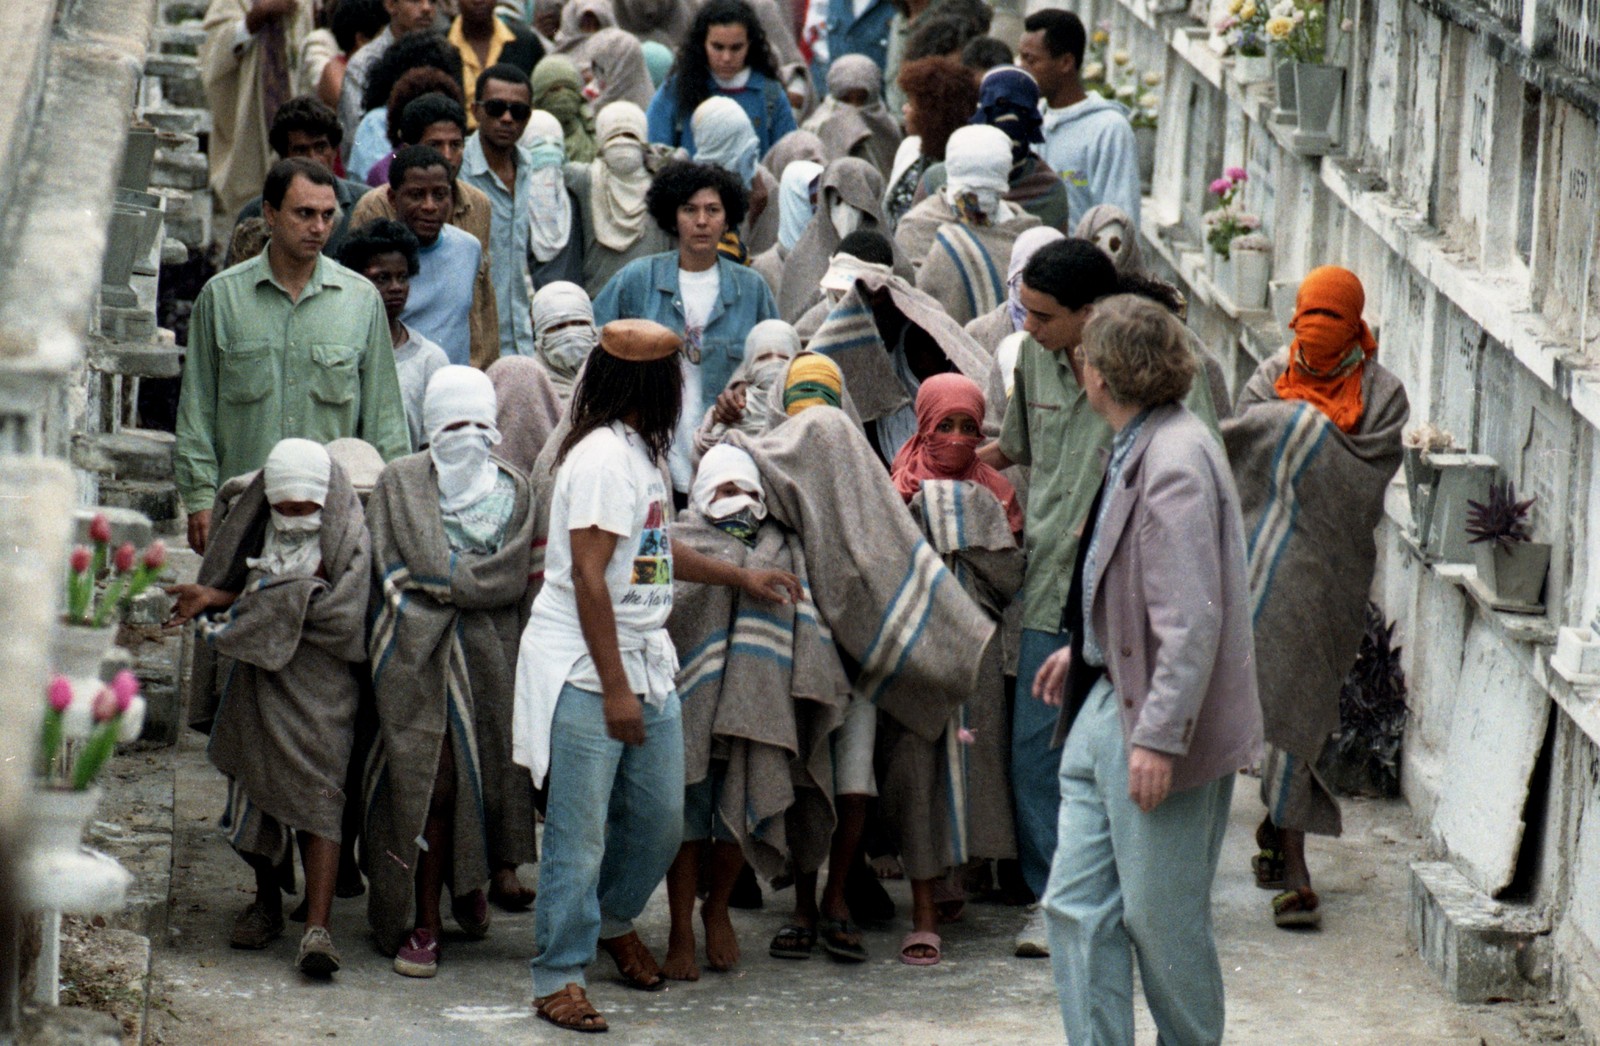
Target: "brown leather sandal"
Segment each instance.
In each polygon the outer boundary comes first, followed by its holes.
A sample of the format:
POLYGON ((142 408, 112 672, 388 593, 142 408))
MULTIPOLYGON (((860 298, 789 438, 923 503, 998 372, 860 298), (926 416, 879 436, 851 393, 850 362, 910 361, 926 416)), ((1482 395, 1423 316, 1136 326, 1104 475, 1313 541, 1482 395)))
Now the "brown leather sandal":
POLYGON ((560 1028, 588 1033, 608 1032, 608 1023, 588 1001, 584 988, 577 984, 569 982, 559 991, 535 1000, 535 1010, 537 1016, 560 1028))
POLYGON ((600 940, 600 945, 612 957, 625 981, 629 986, 640 990, 653 992, 665 988, 667 984, 654 957, 635 931, 622 936, 600 940))

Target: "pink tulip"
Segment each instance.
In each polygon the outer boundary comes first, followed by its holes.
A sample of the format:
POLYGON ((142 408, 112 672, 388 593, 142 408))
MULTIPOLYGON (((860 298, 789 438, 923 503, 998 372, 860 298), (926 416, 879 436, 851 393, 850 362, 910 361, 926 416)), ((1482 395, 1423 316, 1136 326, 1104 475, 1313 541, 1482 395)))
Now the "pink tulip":
POLYGON ((141 686, 140 682, 132 671, 125 669, 116 674, 111 684, 112 689, 116 696, 119 712, 126 711, 133 699, 139 695, 141 686))
POLYGON ((1233 182, 1226 178, 1220 178, 1210 183, 1209 190, 1211 194, 1220 196, 1225 194, 1234 188, 1233 182))
POLYGON ((94 722, 101 723, 109 721, 120 715, 122 708, 119 703, 116 693, 110 687, 102 687, 95 697, 92 708, 94 722))
POLYGON ((111 526, 105 515, 97 512, 92 519, 88 531, 88 535, 91 540, 98 543, 108 543, 111 539, 111 526))
POLYGON ((74 574, 83 574, 90 569, 92 559, 90 550, 84 546, 75 546, 71 554, 70 567, 74 574))
POLYGON ((162 569, 166 565, 167 555, 167 549, 163 541, 157 540, 146 549, 143 558, 143 563, 146 568, 153 571, 162 569))
POLYGON ((48 698, 51 708, 58 713, 64 713, 71 703, 73 696, 70 680, 60 674, 53 676, 48 689, 48 698))
POLYGON ((118 573, 126 573, 132 569, 136 558, 136 552, 132 543, 124 543, 115 550, 113 558, 113 565, 118 573))
POLYGON ((1248 181, 1248 175, 1245 169, 1238 167, 1228 167, 1224 173, 1228 179, 1237 184, 1241 184, 1248 181))
POLYGON ((976 741, 975 733, 967 728, 963 727, 958 729, 957 739, 961 744, 970 745, 976 741))

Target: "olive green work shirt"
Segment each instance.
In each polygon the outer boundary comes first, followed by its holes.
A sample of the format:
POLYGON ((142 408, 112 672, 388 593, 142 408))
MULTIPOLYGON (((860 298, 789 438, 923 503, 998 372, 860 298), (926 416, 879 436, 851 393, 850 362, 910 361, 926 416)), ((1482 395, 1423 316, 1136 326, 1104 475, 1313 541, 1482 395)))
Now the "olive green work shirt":
POLYGON ((177 418, 174 463, 178 491, 188 512, 210 509, 222 481, 262 467, 271 449, 283 438, 300 437, 324 443, 343 437, 358 437, 370 443, 386 461, 410 453, 410 441, 385 312, 377 289, 364 277, 322 256, 296 302, 275 278, 265 252, 217 275, 203 287, 192 312, 177 418))
MULTIPOLYGON (((1074 375, 1066 353, 1049 353, 1031 336, 1024 339, 1016 362, 1014 383, 999 437, 1000 450, 1014 463, 1030 467, 1024 534, 1026 569, 1023 593, 1023 627, 1055 634, 1060 631, 1081 535, 1089 509, 1102 480, 1113 433, 1109 425, 1089 407, 1087 396, 1074 375)), ((1216 413, 1203 370, 1197 367, 1196 377, 1184 404, 1217 433, 1216 413)))

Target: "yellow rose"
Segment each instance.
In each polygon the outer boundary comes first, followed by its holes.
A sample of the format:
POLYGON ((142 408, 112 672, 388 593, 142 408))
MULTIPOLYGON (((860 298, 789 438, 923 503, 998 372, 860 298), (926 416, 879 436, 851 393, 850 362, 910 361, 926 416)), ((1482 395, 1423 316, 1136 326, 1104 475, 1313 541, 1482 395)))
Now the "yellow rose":
POLYGON ((1294 27, 1293 21, 1286 17, 1274 17, 1266 23, 1265 30, 1270 39, 1277 41, 1283 41, 1289 36, 1294 27))
POLYGON ((1246 2, 1238 13, 1241 20, 1247 22, 1255 18, 1257 11, 1257 7, 1255 3, 1251 2, 1246 2))
POLYGON ((1153 87, 1159 85, 1162 80, 1161 72, 1151 71, 1144 74, 1143 81, 1145 85, 1153 87))
POLYGON ((1229 13, 1235 15, 1239 14, 1244 4, 1244 0, 1230 0, 1228 7, 1229 13))
POLYGON ((1121 66, 1128 64, 1131 60, 1131 56, 1129 52, 1123 50, 1119 50, 1112 55, 1113 61, 1116 65, 1121 66))
MULTIPOLYGON (((1103 30, 1096 30, 1091 37, 1092 43, 1098 46, 1105 46, 1108 42, 1109 38, 1108 34, 1103 30)), ((1236 0, 1242 4, 1243 0, 1236 0)))

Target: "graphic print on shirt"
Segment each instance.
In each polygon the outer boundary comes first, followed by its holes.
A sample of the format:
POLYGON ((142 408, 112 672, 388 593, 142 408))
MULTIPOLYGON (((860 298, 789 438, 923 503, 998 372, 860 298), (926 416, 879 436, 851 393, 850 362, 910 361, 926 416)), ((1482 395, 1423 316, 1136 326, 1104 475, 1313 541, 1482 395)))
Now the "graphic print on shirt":
POLYGON ((665 605, 671 600, 672 564, 666 521, 664 500, 659 499, 651 502, 635 555, 629 589, 622 597, 622 604, 649 607, 665 605))

